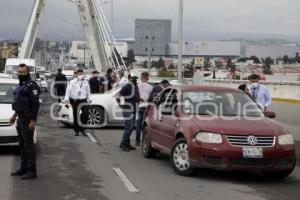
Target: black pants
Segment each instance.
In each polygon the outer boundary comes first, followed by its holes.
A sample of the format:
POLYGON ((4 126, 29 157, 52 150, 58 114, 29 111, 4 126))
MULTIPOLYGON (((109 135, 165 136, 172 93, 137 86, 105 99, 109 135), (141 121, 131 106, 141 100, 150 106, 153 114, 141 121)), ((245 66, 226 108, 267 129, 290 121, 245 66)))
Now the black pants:
POLYGON ((20 155, 21 159, 21 170, 24 170, 36 174, 36 152, 33 137, 34 139, 34 130, 30 130, 29 127, 30 119, 28 118, 24 118, 19 116, 17 122, 17 131, 19 138, 20 155))
POLYGON ((86 99, 82 100, 78 100, 70 99, 70 104, 72 105, 73 113, 73 126, 74 130, 76 133, 81 132, 84 130, 84 127, 80 126, 80 124, 87 124, 88 116, 88 106, 83 106, 80 104, 88 102, 87 101, 86 99), (79 115, 80 113, 80 111, 81 109, 81 115, 79 115), (80 116, 79 118, 77 117, 80 116), (79 107, 80 109, 79 111, 79 107))

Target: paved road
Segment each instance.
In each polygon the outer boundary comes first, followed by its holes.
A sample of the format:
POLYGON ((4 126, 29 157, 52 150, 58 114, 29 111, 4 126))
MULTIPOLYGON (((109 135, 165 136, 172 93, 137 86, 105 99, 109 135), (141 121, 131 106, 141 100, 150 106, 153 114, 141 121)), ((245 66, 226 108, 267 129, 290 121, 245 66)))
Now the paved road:
POLYGON ((12 149, 2 149, 0 157, 0 184, 1 200, 11 199, 16 200, 93 200, 97 199, 124 200, 156 200, 209 199, 258 200, 262 199, 273 200, 300 200, 300 194, 299 188, 300 182, 300 169, 298 165, 292 175, 283 181, 274 181, 253 173, 227 172, 222 172, 210 170, 199 170, 195 177, 182 177, 174 174, 169 164, 168 157, 160 154, 157 159, 143 159, 140 150, 128 152, 119 152, 118 145, 122 133, 121 129, 108 129, 96 130, 92 132, 98 143, 94 143, 87 137, 74 137, 71 129, 60 127, 49 116, 49 101, 42 105, 38 129, 40 134, 38 146, 38 179, 31 181, 22 181, 18 178, 12 178, 8 175, 11 170, 17 168, 19 160, 12 149), (119 168, 125 175, 133 186, 139 192, 130 192, 114 169, 119 168))

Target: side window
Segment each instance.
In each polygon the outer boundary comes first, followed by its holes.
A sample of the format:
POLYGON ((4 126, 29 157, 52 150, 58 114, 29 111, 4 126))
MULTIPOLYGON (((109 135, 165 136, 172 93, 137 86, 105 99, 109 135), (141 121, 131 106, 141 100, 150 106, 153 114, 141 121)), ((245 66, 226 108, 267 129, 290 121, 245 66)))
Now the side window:
POLYGON ((178 103, 178 94, 177 89, 176 91, 175 89, 171 91, 167 97, 164 105, 165 105, 166 108, 170 108, 174 106, 174 105, 178 103))
POLYGON ((162 93, 161 91, 160 95, 156 96, 154 100, 154 103, 158 104, 156 105, 158 106, 165 102, 168 97, 169 96, 172 89, 170 88, 165 89, 162 93))

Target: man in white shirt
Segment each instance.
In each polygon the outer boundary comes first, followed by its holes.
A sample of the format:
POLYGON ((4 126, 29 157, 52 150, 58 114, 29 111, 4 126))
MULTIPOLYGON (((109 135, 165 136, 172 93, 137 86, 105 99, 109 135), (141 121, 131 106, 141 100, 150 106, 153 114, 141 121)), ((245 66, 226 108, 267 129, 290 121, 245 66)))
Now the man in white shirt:
POLYGON ((252 97, 261 108, 264 112, 265 111, 272 105, 272 99, 269 91, 267 87, 266 86, 259 83, 260 79, 260 76, 256 74, 252 74, 249 79, 250 79, 250 85, 248 88, 249 92, 252 97))
POLYGON ((79 136, 79 132, 81 132, 83 136, 84 134, 85 136, 85 131, 83 127, 79 125, 82 124, 86 124, 88 117, 88 108, 85 106, 81 106, 82 103, 87 103, 90 98, 91 93, 90 89, 89 82, 83 79, 85 78, 83 70, 79 69, 78 71, 77 69, 77 78, 75 78, 71 81, 67 87, 66 92, 65 99, 64 97, 65 104, 67 107, 70 103, 71 104, 73 109, 73 127, 75 132, 75 136, 79 136), (79 113, 81 108, 82 113, 80 118, 78 120, 79 113))
POLYGON ((118 81, 116 85, 116 87, 123 87, 124 86, 129 82, 127 78, 125 77, 123 69, 122 71, 121 69, 118 73, 118 81))
POLYGON ((148 100, 153 88, 148 82, 149 80, 149 76, 148 72, 143 72, 141 75, 141 82, 138 86, 141 100, 141 102, 139 106, 136 124, 136 146, 140 146, 140 138, 143 120, 145 109, 146 108, 148 104, 148 100))

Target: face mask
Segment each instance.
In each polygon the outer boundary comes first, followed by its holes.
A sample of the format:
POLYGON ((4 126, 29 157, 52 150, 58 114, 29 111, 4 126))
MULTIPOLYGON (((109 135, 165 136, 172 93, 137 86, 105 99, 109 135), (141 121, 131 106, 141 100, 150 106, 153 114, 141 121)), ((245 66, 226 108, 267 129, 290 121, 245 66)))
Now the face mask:
POLYGON ((83 80, 84 79, 84 75, 78 75, 78 79, 81 80, 83 80))
POLYGON ((252 83, 252 87, 254 88, 258 88, 259 84, 257 83, 252 83))
POLYGON ((20 82, 26 82, 28 79, 29 81, 30 75, 18 75, 18 78, 20 82))

